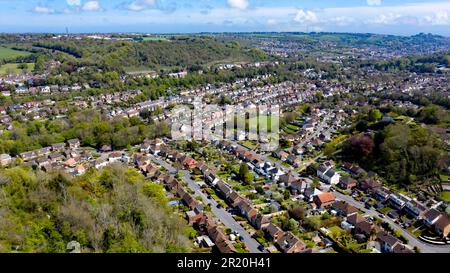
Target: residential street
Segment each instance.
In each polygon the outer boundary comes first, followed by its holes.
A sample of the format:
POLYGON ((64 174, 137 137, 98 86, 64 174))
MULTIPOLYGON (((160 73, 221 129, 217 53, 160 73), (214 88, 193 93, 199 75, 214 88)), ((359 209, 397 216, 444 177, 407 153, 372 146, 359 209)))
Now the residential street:
POLYGON ((387 217, 383 218, 378 217, 379 213, 375 209, 371 208, 372 209, 366 209, 363 204, 364 203, 359 202, 352 197, 347 195, 342 194, 336 191, 333 192, 337 198, 346 202, 365 212, 367 214, 371 216, 375 216, 379 218, 383 221, 388 223, 400 231, 404 237, 408 239, 408 244, 414 247, 418 247, 422 253, 450 253, 450 246, 440 246, 428 244, 422 241, 414 236, 394 222, 393 220, 387 217))
MULTIPOLYGON (((188 184, 189 188, 202 198, 203 202, 205 205, 209 203, 211 204, 211 211, 217 218, 223 224, 234 231, 238 232, 244 239, 244 243, 246 244, 248 248, 251 253, 262 253, 258 248, 259 244, 256 240, 252 238, 250 234, 233 218, 232 215, 223 208, 217 208, 217 202, 213 199, 208 199, 206 194, 202 192, 201 188, 196 182, 192 180, 189 171, 185 170, 181 170, 180 172, 182 175, 182 179, 188 184)), ((151 159, 155 162, 168 169, 171 173, 175 173, 177 170, 170 164, 153 155, 149 155, 151 159)))

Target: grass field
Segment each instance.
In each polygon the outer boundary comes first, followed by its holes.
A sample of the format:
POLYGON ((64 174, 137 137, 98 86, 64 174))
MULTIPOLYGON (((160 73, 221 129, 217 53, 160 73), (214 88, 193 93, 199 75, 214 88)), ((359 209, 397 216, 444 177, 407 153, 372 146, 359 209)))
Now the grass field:
POLYGON ((19 51, 4 47, 0 47, 0 59, 9 60, 9 59, 13 59, 17 57, 26 56, 30 55, 32 53, 21 51, 19 51))
POLYGON ((450 192, 446 191, 442 192, 441 193, 441 197, 444 201, 449 202, 450 202, 450 192))
MULTIPOLYGON (((18 66, 21 64, 17 63, 10 63, 0 66, 0 75, 4 75, 8 73, 19 74, 23 72, 23 70, 18 68, 18 66)), ((28 71, 30 71, 34 70, 35 63, 27 63, 28 67, 28 71)))

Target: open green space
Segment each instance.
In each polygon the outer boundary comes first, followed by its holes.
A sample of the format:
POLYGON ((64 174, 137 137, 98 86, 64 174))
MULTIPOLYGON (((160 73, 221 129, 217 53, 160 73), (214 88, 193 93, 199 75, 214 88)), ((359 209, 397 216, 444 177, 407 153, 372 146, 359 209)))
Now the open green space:
POLYGON ((23 51, 20 51, 12 49, 5 47, 0 47, 0 59, 4 60, 8 60, 13 59, 19 57, 25 57, 30 55, 31 53, 23 51))
POLYGON ((22 73, 26 70, 29 71, 33 71, 34 69, 35 64, 33 63, 26 63, 27 67, 27 69, 23 69, 19 68, 21 64, 19 63, 6 63, 8 64, 1 65, 0 68, 0 75, 10 74, 18 74, 22 73))

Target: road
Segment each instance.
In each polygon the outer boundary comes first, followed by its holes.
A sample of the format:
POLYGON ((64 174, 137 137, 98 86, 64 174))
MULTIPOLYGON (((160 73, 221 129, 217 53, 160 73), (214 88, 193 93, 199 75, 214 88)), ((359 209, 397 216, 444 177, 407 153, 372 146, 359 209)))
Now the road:
MULTIPOLYGON (((233 218, 232 215, 223 208, 217 208, 217 202, 213 199, 208 199, 206 194, 202 192, 202 190, 198 184, 193 180, 191 178, 189 171, 183 170, 179 171, 182 176, 182 178, 188 185, 191 190, 196 194, 202 198, 204 204, 211 203, 211 211, 220 222, 232 230, 239 233, 244 239, 244 242, 248 248, 251 253, 262 253, 258 248, 260 245, 256 240, 252 238, 250 234, 233 218)), ((169 172, 173 173, 178 172, 172 165, 161 159, 150 154, 150 158, 155 162, 169 170, 169 172)))
POLYGON ((426 253, 450 253, 450 246, 440 246, 428 244, 422 241, 413 235, 408 231, 404 229, 399 225, 397 224, 391 219, 387 217, 383 218, 377 217, 380 213, 373 209, 374 208, 368 209, 365 208, 364 204, 356 200, 352 197, 347 195, 342 194, 334 190, 333 194, 339 199, 346 202, 363 211, 368 215, 379 218, 383 221, 388 223, 400 231, 404 237, 408 239, 408 245, 419 248, 421 252, 426 253))

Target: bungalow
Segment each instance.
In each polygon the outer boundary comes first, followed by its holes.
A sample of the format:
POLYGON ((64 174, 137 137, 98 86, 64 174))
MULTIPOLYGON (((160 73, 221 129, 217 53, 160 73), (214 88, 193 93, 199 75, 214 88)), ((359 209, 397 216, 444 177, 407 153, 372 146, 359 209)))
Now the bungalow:
POLYGON ((319 208, 328 206, 333 204, 334 203, 336 198, 333 193, 327 192, 325 192, 314 196, 313 199, 313 201, 319 208))
POLYGON ((439 211, 433 208, 425 212, 423 220, 424 220, 425 225, 429 226, 430 227, 436 223, 442 215, 441 214, 439 211))
POLYGON ((347 217, 358 212, 358 209, 344 201, 337 201, 332 204, 332 208, 337 211, 339 215, 341 215, 345 217, 347 217))
POLYGON ((283 233, 283 231, 276 225, 272 223, 269 223, 263 230, 266 234, 270 240, 277 241, 282 237, 283 233))
POLYGON ((450 219, 447 215, 443 214, 442 214, 440 218, 435 222, 435 230, 438 234, 443 236, 444 237, 448 237, 450 233, 450 219))
POLYGON ((305 249, 305 244, 302 243, 299 238, 295 236, 292 232, 285 232, 276 242, 276 244, 283 253, 297 253, 305 249))
POLYGON ((358 182, 349 176, 344 176, 339 178, 339 182, 337 186, 345 190, 350 190, 356 187, 358 182))

